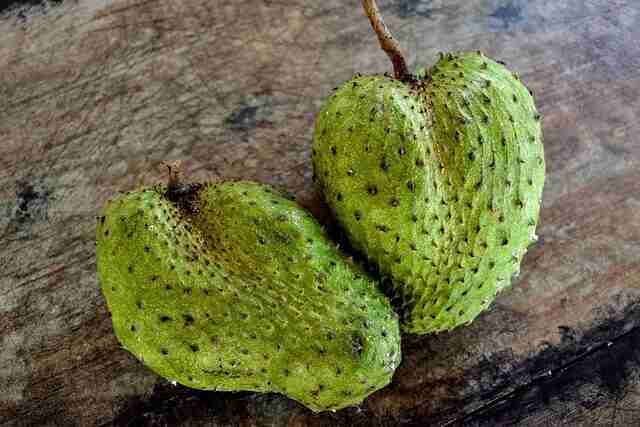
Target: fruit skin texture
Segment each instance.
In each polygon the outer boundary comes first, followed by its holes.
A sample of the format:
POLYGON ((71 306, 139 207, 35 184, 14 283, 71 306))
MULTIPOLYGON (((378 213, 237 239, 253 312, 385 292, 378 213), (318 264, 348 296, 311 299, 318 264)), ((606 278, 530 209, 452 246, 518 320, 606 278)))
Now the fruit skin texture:
POLYGON ((517 273, 527 246, 534 241, 545 171, 540 119, 529 91, 507 68, 479 53, 446 54, 418 80, 407 83, 385 76, 357 76, 343 84, 325 103, 316 121, 313 146, 314 180, 353 246, 375 265, 390 286, 387 290, 401 314, 403 331, 422 334, 448 330, 470 322, 493 301, 497 292, 509 286, 511 277, 517 273))
POLYGON ((176 198, 159 185, 127 193, 108 203, 98 218, 97 235, 97 260, 98 276, 112 316, 114 331, 122 346, 163 377, 196 389, 233 391, 248 390, 283 393, 316 411, 340 408, 360 403, 368 394, 388 384, 400 360, 400 343, 398 319, 386 298, 367 275, 343 256, 327 238, 320 226, 305 210, 268 187, 247 181, 195 186, 176 198))

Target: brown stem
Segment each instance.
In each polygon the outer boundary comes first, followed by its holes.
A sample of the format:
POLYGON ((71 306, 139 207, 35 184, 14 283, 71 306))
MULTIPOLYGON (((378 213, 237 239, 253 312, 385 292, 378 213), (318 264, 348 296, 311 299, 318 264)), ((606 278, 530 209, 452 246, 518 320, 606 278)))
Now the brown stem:
POLYGON ((169 162, 162 162, 162 164, 168 168, 169 175, 167 189, 168 192, 171 193, 175 192, 182 184, 182 162, 179 160, 169 162))
POLYGON ((204 186, 199 183, 188 183, 184 182, 182 174, 182 161, 176 160, 171 162, 163 161, 162 164, 167 167, 169 174, 167 188, 164 196, 185 214, 193 216, 198 210, 197 206, 198 204, 197 200, 199 192, 204 186))
POLYGON ((366 14, 370 20, 372 28, 376 32, 381 47, 386 53, 390 59, 393 65, 394 73, 395 77, 400 80, 404 80, 410 77, 404 56, 398 43, 385 24, 378 8, 375 0, 362 0, 362 4, 366 14))

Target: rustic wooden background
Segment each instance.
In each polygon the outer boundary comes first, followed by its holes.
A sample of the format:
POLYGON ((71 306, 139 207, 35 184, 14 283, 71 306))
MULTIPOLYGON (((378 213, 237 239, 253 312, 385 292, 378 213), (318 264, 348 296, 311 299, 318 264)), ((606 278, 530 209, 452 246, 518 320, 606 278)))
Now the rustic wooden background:
POLYGON ((28 14, 0 21, 0 424, 10 426, 37 425, 340 425, 576 425, 640 426, 640 1, 631 0, 380 0, 381 10, 407 52, 412 68, 432 64, 439 50, 479 49, 508 63, 534 91, 543 116, 547 171, 538 243, 527 254, 519 280, 470 326, 439 336, 406 336, 403 341, 404 360, 391 385, 370 397, 358 408, 317 415, 276 394, 201 392, 167 384, 118 346, 95 275, 94 232, 96 210, 115 192, 165 178, 160 160, 182 158, 192 179, 202 180, 217 176, 257 179, 289 190, 320 216, 323 210, 311 190, 310 145, 313 120, 324 96, 355 72, 382 72, 390 68, 356 0, 137 0, 117 1, 69 1, 36 17, 28 14))

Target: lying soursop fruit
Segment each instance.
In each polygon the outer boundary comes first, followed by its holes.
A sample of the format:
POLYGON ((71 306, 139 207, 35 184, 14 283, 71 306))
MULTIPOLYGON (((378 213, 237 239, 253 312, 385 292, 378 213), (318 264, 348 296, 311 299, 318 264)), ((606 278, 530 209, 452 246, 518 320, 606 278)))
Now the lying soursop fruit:
POLYGON ((400 360, 398 319, 388 302, 368 276, 341 255, 312 217, 296 204, 266 186, 248 182, 228 182, 219 184, 158 186, 127 193, 108 203, 98 220, 97 233, 97 265, 99 279, 111 313, 115 332, 122 345, 154 371, 166 378, 196 389, 233 391, 246 390, 283 393, 316 411, 341 408, 359 403, 369 394, 387 384, 400 360))
POLYGON ((402 79, 381 75, 357 76, 343 84, 327 101, 318 116, 314 135, 313 158, 316 183, 354 247, 363 253, 389 280, 394 300, 401 312, 403 329, 409 332, 426 333, 448 330, 471 321, 492 302, 497 292, 510 284, 511 277, 517 273, 526 248, 534 241, 545 174, 540 118, 530 93, 515 75, 502 65, 479 53, 446 54, 421 78, 406 76, 402 79))

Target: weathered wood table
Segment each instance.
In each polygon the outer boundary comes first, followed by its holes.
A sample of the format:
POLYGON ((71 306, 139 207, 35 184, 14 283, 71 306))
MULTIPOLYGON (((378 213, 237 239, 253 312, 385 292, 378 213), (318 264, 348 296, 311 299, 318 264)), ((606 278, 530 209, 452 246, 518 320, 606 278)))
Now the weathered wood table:
POLYGON ((256 179, 290 191, 322 218, 323 207, 313 197, 310 161, 311 127, 323 97, 355 72, 383 72, 391 68, 356 0, 136 0, 103 6, 102 2, 68 2, 42 16, 0 21, 0 425, 326 425, 640 425, 640 3, 636 0, 386 0, 379 5, 414 67, 432 64, 438 51, 479 49, 508 63, 534 91, 543 116, 547 171, 538 243, 527 253, 520 278, 473 325, 436 336, 404 336, 404 359, 390 386, 368 398, 359 408, 315 415, 292 401, 275 394, 201 392, 167 384, 118 346, 95 275, 94 232, 96 209, 118 191, 165 179, 160 160, 182 158, 191 179, 202 180, 217 176, 256 179))

